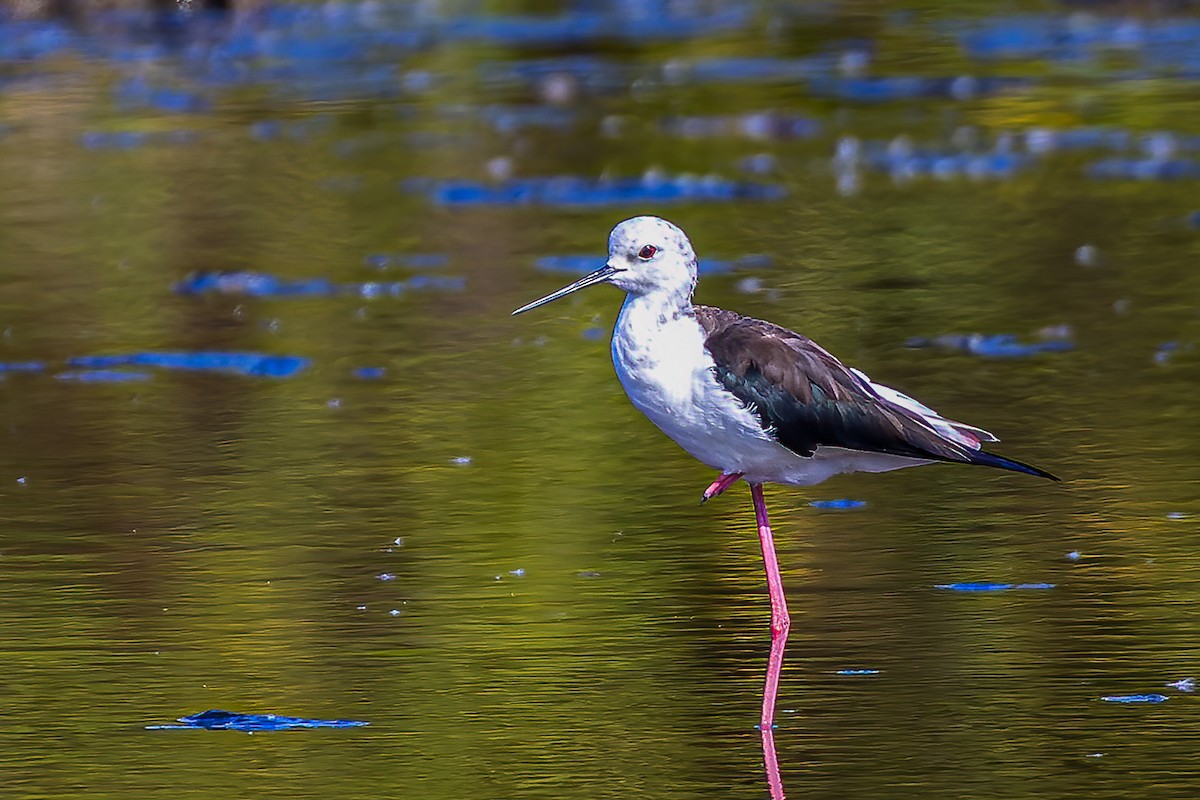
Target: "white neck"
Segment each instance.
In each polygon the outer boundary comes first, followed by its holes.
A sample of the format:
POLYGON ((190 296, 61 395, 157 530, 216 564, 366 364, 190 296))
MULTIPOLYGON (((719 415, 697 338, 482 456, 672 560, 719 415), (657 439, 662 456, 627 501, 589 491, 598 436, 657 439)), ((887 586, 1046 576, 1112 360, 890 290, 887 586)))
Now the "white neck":
POLYGON ((654 329, 659 328, 680 317, 692 314, 692 306, 690 293, 685 293, 661 290, 645 293, 628 293, 623 304, 617 324, 618 328, 630 325, 643 329, 654 329))

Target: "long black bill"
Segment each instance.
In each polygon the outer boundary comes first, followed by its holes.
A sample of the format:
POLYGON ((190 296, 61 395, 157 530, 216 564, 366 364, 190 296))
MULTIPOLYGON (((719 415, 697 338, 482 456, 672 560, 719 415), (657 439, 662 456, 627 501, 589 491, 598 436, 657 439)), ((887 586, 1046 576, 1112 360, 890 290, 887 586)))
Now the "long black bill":
POLYGON ((513 311, 511 315, 517 315, 533 309, 558 299, 579 290, 595 284, 605 282, 614 274, 622 270, 606 265, 563 288, 513 311))

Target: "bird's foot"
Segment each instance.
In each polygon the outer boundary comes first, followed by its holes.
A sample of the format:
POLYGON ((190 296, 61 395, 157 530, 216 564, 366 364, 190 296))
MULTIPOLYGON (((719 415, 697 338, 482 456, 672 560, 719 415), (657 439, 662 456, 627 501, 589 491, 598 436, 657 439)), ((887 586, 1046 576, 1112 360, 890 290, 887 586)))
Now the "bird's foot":
POLYGON ((701 499, 701 504, 721 494, 743 477, 743 473, 724 473, 717 478, 704 492, 701 499))

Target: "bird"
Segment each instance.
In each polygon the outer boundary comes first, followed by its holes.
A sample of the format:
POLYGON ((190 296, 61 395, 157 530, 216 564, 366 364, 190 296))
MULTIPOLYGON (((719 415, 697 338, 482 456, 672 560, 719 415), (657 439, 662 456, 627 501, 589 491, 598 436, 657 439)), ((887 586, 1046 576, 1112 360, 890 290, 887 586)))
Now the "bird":
POLYGON ((779 665, 790 622, 762 485, 812 486, 843 472, 881 472, 941 462, 986 466, 1059 481, 1055 474, 982 448, 999 440, 986 430, 943 417, 926 405, 849 367, 809 338, 779 325, 724 309, 692 304, 698 275, 696 254, 688 237, 677 225, 655 216, 637 216, 618 223, 609 234, 607 263, 572 283, 513 311, 514 317, 596 284, 610 283, 626 293, 611 339, 611 354, 617 377, 633 405, 689 454, 719 474, 700 496, 703 504, 742 480, 749 484, 771 600, 772 668, 764 695, 760 726, 767 731, 772 726, 779 665))

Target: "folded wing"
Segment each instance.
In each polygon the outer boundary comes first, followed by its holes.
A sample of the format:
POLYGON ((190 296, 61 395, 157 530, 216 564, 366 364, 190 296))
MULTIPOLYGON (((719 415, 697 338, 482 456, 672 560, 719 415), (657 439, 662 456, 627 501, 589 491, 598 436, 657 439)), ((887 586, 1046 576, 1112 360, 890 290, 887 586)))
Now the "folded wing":
POLYGON ((828 446, 914 458, 994 466, 1054 478, 1040 469, 982 451, 980 443, 997 441, 996 437, 981 429, 950 420, 895 389, 871 381, 864 373, 847 367, 807 337, 770 323, 713 307, 696 306, 696 317, 706 335, 706 347, 716 363, 716 380, 758 416, 765 429, 783 445, 801 456, 812 456, 818 447, 828 446))

